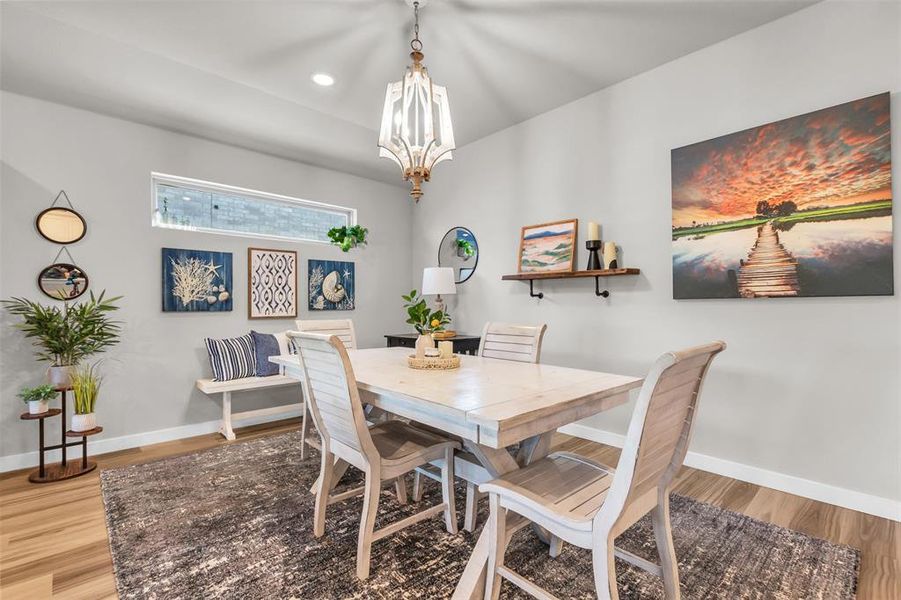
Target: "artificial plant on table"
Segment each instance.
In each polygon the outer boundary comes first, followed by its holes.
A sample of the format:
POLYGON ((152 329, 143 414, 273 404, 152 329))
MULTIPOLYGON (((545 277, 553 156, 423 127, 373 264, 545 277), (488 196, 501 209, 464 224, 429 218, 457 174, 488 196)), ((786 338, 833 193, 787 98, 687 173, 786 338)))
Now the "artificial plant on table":
POLYGON ((417 356, 427 347, 434 347, 434 342, 432 338, 432 334, 443 330, 451 321, 450 315, 442 310, 431 310, 424 298, 422 298, 414 288, 409 295, 401 295, 405 302, 404 306, 408 316, 406 322, 412 325, 420 335, 416 343, 417 356))

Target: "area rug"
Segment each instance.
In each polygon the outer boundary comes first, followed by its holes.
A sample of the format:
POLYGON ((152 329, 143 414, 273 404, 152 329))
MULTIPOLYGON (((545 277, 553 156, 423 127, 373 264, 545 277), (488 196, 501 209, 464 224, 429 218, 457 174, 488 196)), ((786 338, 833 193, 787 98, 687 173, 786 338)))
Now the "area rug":
MULTIPOLYGON (((361 507, 359 498, 329 507, 325 537, 316 540, 311 533, 314 498, 308 491, 318 473, 319 455, 300 460, 300 434, 292 432, 150 463, 103 471, 101 478, 111 550, 120 598, 168 598, 240 599, 449 598, 479 534, 449 535, 439 515, 373 544, 371 578, 363 583, 355 577, 355 551, 361 507)), ((673 494, 671 512, 683 599, 847 599, 855 596, 859 552, 673 494)), ((548 558, 547 549, 528 527, 514 537, 505 562, 561 598, 595 598, 590 553, 568 545, 558 559, 548 558)), ((631 600, 664 598, 659 579, 618 560, 618 585, 621 598, 631 600)), ((618 546, 656 562, 657 558, 650 519, 645 518, 618 538, 618 546)), ((376 527, 381 527, 418 510, 416 502, 401 507, 388 487, 384 490, 376 527)), ((422 503, 441 501, 437 485, 430 484, 422 503)), ((525 597, 507 582, 501 595, 507 599, 525 597)), ((351 469, 339 486, 359 484, 360 476, 351 469)), ((458 508, 463 506, 463 488, 458 488, 458 508)))

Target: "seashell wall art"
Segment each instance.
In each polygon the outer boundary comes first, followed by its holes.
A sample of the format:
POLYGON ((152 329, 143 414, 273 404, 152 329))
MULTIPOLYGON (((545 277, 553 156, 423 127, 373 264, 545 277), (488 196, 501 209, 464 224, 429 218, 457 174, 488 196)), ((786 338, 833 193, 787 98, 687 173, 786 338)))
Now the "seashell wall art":
POLYGON ((355 274, 353 262, 320 260, 310 259, 308 263, 309 291, 309 310, 353 310, 355 306, 355 274))

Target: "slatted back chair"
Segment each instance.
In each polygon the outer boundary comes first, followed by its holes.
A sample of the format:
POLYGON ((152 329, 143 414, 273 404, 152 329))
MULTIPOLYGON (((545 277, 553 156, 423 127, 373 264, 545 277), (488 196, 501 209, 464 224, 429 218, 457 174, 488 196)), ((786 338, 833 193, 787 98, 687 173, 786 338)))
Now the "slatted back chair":
MULTIPOLYGON (((337 336, 342 342, 346 349, 356 349, 357 345, 354 325, 352 319, 331 319, 327 320, 295 320, 297 331, 337 336)), ((301 430, 301 459, 306 459, 306 445, 318 449, 319 445, 315 438, 309 436, 312 425, 308 410, 305 405, 301 430)))
POLYGON ((489 573, 486 583, 486 598, 497 598, 502 577, 539 598, 553 598, 544 590, 503 565, 503 554, 509 532, 506 528, 506 512, 511 510, 545 527, 554 535, 569 543, 592 550, 596 589, 599 598, 617 600, 614 555, 663 578, 666 598, 672 600, 680 598, 677 564, 672 541, 669 508, 670 488, 687 452, 702 385, 713 358, 726 347, 721 341, 680 351, 664 354, 653 365, 641 389, 616 470, 575 454, 560 452, 482 486, 490 495, 491 547, 489 551, 489 573), (614 538, 651 511, 660 565, 614 547, 614 538))
POLYGON ((535 326, 520 325, 492 322, 487 322, 483 330, 479 350, 479 355, 488 358, 492 358, 522 362, 539 363, 541 347, 544 334, 547 328, 546 324, 535 326))
POLYGON ((357 344, 353 319, 330 319, 328 320, 299 320, 295 321, 296 326, 298 331, 328 335, 334 335, 341 339, 346 349, 357 349, 357 344))
POLYGON ((447 530, 454 534, 457 530, 453 491, 453 454, 460 444, 400 421, 389 421, 372 426, 367 423, 352 367, 343 342, 338 336, 291 332, 298 349, 310 412, 322 440, 320 475, 317 484, 314 520, 314 535, 319 538, 324 534, 327 505, 361 494, 364 498, 358 543, 356 573, 361 580, 369 577, 371 545, 374 541, 438 513, 443 513, 447 530), (446 467, 442 470, 442 503, 428 508, 379 530, 374 528, 381 487, 386 483, 398 483, 404 475, 425 464, 443 458, 446 467), (365 486, 341 493, 333 493, 336 474, 342 473, 348 464, 365 472, 365 486))

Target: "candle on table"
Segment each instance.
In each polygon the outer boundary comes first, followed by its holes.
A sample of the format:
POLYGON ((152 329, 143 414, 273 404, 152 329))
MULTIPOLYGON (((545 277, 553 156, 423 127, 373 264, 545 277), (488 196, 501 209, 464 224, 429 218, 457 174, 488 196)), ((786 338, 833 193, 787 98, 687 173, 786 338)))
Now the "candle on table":
POLYGON ((595 222, 588 222, 588 234, 587 239, 588 241, 595 240, 600 240, 599 228, 599 224, 595 222))
POLYGON ((603 246, 603 259, 604 267, 608 269, 613 268, 617 268, 617 249, 614 242, 605 242, 603 246))
POLYGON ((449 341, 438 341, 438 347, 439 353, 441 358, 450 358, 453 354, 453 342, 449 341))

